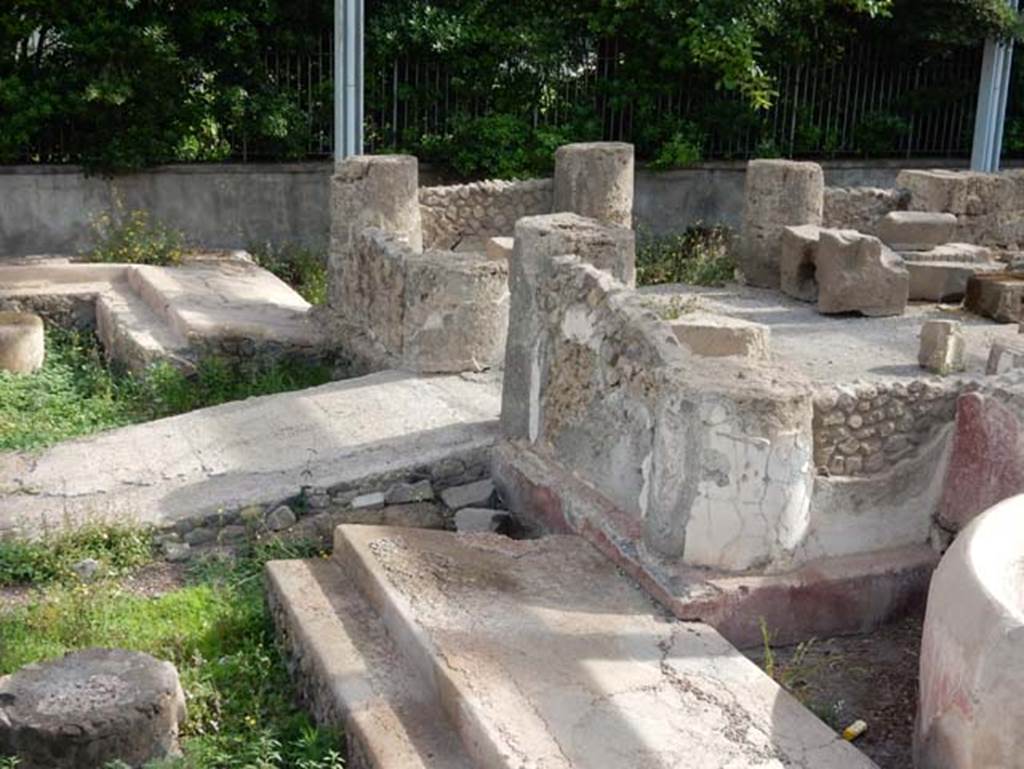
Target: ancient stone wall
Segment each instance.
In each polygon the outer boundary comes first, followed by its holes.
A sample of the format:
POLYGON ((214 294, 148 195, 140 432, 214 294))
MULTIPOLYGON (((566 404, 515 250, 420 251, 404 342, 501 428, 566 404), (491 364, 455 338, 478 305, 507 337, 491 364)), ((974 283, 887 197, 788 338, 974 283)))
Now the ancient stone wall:
POLYGON ((1018 170, 992 174, 969 172, 908 170, 900 173, 896 185, 909 191, 909 210, 952 213, 958 218, 955 240, 1012 252, 1019 251, 1024 245, 1024 172, 1018 170))
POLYGON ((851 229, 877 236, 879 223, 889 212, 906 210, 909 204, 909 193, 903 190, 871 187, 826 187, 824 191, 823 227, 835 229, 851 229))
POLYGON ((667 324, 644 305, 641 296, 608 273, 582 261, 608 246, 624 230, 600 227, 596 222, 561 215, 523 220, 517 227, 517 250, 513 260, 513 305, 527 293, 535 309, 533 326, 512 324, 505 370, 524 374, 506 381, 503 403, 504 433, 523 442, 553 465, 564 467, 607 499, 625 517, 620 523, 657 552, 697 565, 735 570, 785 561, 804 536, 811 491, 811 395, 809 387, 768 364, 726 359, 701 359, 686 352, 667 324), (569 238, 578 256, 537 253, 568 227, 588 231, 590 236, 569 238))
POLYGON ((553 205, 553 182, 550 178, 520 181, 491 180, 451 186, 424 187, 418 191, 425 247, 433 249, 453 249, 466 240, 478 240, 511 234, 516 221, 522 217, 550 213, 553 205))
POLYGON ((820 389, 814 397, 814 463, 819 473, 840 476, 867 476, 887 470, 895 463, 914 455, 936 435, 939 430, 953 422, 960 388, 956 383, 937 385, 915 380, 908 384, 894 383, 820 389))

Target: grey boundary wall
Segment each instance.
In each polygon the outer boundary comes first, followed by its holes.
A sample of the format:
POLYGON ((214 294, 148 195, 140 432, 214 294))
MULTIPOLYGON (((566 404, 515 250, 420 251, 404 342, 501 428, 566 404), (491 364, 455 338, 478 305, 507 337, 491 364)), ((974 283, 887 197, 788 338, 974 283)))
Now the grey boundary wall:
MULTIPOLYGON (((78 168, 59 166, 0 166, 0 259, 35 254, 74 255, 90 248, 94 237, 89 223, 99 214, 112 210, 118 200, 125 210, 145 209, 162 221, 185 232, 196 246, 214 249, 246 248, 258 242, 299 243, 320 249, 326 246, 329 235, 329 194, 331 162, 285 164, 224 164, 167 166, 115 177, 87 176, 78 168)), ((721 223, 738 228, 742 221, 745 162, 718 162, 670 172, 637 171, 634 212, 638 229, 656 234, 678 233, 694 222, 721 223)), ((900 170, 907 168, 965 168, 965 161, 927 160, 910 163, 898 161, 848 161, 824 163, 825 181, 831 187, 893 187, 900 170)), ((549 182, 540 181, 532 191, 529 183, 514 183, 508 190, 544 197, 549 182)), ((423 168, 420 183, 427 188, 436 186, 441 180, 423 168)), ((508 183, 469 185, 483 192, 508 183)), ((489 212, 484 209, 480 230, 489 230, 489 212)), ((531 200, 526 213, 535 213, 531 200)))

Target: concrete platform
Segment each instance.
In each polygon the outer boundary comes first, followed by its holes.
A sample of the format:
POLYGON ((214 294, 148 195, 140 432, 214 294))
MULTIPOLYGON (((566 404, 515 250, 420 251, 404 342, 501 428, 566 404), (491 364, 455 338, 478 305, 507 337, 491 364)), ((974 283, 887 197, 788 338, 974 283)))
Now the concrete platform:
POLYGON ((94 303, 97 331, 107 354, 136 372, 161 359, 183 367, 205 353, 251 355, 263 351, 317 355, 323 345, 319 324, 312 319, 310 305, 280 279, 244 258, 195 258, 176 268, 141 265, 74 263, 51 259, 28 265, 0 266, 0 303, 24 303, 45 313, 50 302, 75 298, 94 303))
POLYGON ((109 432, 81 440, 65 442, 39 454, 0 454, 0 537, 13 532, 32 533, 94 519, 129 519, 165 527, 256 504, 274 504, 299 494, 304 487, 325 488, 399 472, 464 454, 486 450, 496 440, 500 395, 497 382, 456 376, 426 378, 390 371, 301 391, 250 399, 109 432))
POLYGON ((883 318, 845 316, 829 317, 818 314, 813 305, 787 297, 780 292, 731 284, 721 288, 708 288, 680 285, 669 285, 644 288, 641 292, 655 309, 669 310, 680 303, 695 310, 722 314, 767 326, 771 333, 771 359, 791 366, 815 383, 842 384, 859 381, 878 382, 906 382, 929 377, 918 365, 919 334, 924 320, 943 319, 962 321, 966 345, 966 378, 984 376, 989 348, 994 340, 1016 337, 1018 327, 994 322, 970 313, 959 307, 930 304, 910 304, 903 316, 883 318))
MULTIPOLYGON (((344 525, 337 530, 334 559, 347 579, 327 581, 329 592, 343 592, 355 585, 380 619, 397 654, 389 663, 397 679, 407 682, 406 671, 415 671, 419 697, 431 700, 431 714, 454 730, 473 766, 483 769, 575 769, 692 767, 696 769, 788 767, 866 769, 875 765, 813 716, 708 626, 671 620, 597 551, 580 538, 557 536, 518 542, 492 534, 466 534, 344 525)), ((359 712, 361 700, 351 693, 352 679, 363 681, 363 691, 374 691, 373 678, 359 674, 360 660, 374 653, 343 640, 329 646, 336 671, 350 671, 346 679, 335 676, 331 688, 339 713, 359 712)), ((312 565, 270 564, 268 574, 276 600, 285 606, 301 605, 325 590, 312 565)), ((285 636, 313 638, 317 629, 294 613, 282 623, 285 636)), ((337 628, 348 618, 319 615, 317 622, 337 628)), ((459 766, 434 759, 423 763, 432 767, 459 766)))

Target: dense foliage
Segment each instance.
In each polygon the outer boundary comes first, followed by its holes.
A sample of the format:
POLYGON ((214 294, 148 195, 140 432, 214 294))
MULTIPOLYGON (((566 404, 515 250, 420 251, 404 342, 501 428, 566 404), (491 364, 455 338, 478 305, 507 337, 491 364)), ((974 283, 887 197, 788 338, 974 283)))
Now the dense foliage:
MULTIPOLYGON (((781 62, 834 60, 856 41, 872 40, 882 50, 913 63, 946 56, 989 35, 1016 36, 1020 24, 1004 0, 589 0, 367 0, 368 134, 380 146, 400 146, 452 167, 461 174, 512 175, 534 172, 550 162, 550 149, 565 140, 601 137, 616 106, 628 103, 631 132, 641 156, 668 167, 698 160, 707 134, 756 128, 759 112, 778 97, 774 71, 781 62), (701 109, 697 124, 663 109, 663 102, 683 81, 690 92, 713 90, 737 95, 701 109), (393 119, 392 63, 400 59, 426 65, 422 75, 403 83, 397 97, 401 105, 431 105, 431 116, 398 125, 393 119), (432 62, 446 71, 445 94, 432 62)), ((95 169, 122 169, 169 161, 213 161, 236 157, 301 158, 309 152, 311 135, 329 133, 331 91, 326 79, 303 90, 267 63, 267 52, 307 54, 321 49, 332 24, 332 0, 191 0, 184 9, 171 0, 7 0, 0 9, 0 161, 81 162, 95 169)), ((876 150, 878 129, 899 130, 890 115, 863 129, 863 151, 876 150)))

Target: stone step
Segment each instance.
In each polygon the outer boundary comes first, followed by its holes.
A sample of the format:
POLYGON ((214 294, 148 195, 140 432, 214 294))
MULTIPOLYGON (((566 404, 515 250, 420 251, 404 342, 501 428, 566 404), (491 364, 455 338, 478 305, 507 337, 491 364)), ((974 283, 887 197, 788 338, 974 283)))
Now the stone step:
POLYGON ((881 221, 878 227, 878 236, 894 250, 903 251, 927 250, 953 240, 957 226, 957 218, 953 214, 916 211, 894 211, 886 215, 881 221))
POLYGON ((236 259, 190 263, 173 269, 139 265, 128 273, 129 284, 148 305, 186 338, 211 340, 228 339, 248 339, 254 342, 269 341, 279 345, 309 347, 318 343, 318 329, 309 317, 310 305, 285 283, 272 274, 248 262, 236 259))
POLYGON ((910 287, 909 300, 914 301, 959 302, 964 298, 969 280, 977 274, 1002 272, 1006 266, 998 262, 910 261, 904 263, 910 275, 910 287))
POLYGON ((944 262, 989 264, 994 262, 991 248, 965 243, 947 243, 925 251, 902 251, 900 254, 906 262, 944 262))
POLYGON ((96 303, 96 330, 108 357, 120 361, 135 373, 141 373, 155 362, 166 361, 183 368, 189 368, 188 341, 136 295, 122 281, 111 285, 109 289, 98 295, 96 303))
POLYGON ((418 670, 478 769, 601 769, 612 766, 651 769, 674 767, 798 767, 866 769, 875 765, 828 728, 707 625, 670 620, 607 560, 581 538, 560 536, 518 542, 496 535, 355 526, 340 526, 336 532, 334 558, 376 611, 397 647, 418 670))
POLYGON ((378 617, 336 563, 327 559, 270 562, 266 568, 267 595, 276 626, 288 653, 290 667, 317 722, 343 729, 348 743, 348 764, 351 769, 473 769, 453 729, 437 708, 427 686, 391 640, 378 617))

